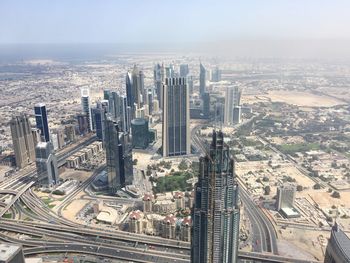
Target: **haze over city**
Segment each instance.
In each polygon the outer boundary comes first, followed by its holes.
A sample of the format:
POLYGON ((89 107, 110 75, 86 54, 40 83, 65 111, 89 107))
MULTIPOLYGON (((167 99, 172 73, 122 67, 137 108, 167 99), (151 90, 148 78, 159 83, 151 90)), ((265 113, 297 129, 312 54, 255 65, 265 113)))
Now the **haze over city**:
POLYGON ((350 263, 350 30, 350 1, 302 0, 194 1, 88 0, 30 0, 0 1, 0 262, 12 263, 71 262, 94 262, 227 263, 247 262, 350 263))

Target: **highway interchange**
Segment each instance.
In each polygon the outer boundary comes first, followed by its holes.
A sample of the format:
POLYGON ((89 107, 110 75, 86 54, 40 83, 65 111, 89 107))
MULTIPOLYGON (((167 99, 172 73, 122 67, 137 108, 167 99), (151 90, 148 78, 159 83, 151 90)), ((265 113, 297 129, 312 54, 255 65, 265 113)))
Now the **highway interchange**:
MULTIPOLYGON (((30 187, 39 179, 33 167, 23 173, 16 174, 0 184, 0 194, 13 197, 8 204, 0 203, 1 208, 0 225, 0 239, 5 241, 23 244, 25 255, 32 255, 65 252, 88 254, 114 259, 120 259, 135 262, 190 262, 190 243, 152 236, 140 235, 116 230, 112 231, 101 227, 94 227, 78 224, 62 217, 61 212, 64 207, 71 202, 79 192, 85 191, 87 198, 93 198, 86 189, 95 178, 105 167, 99 167, 88 180, 81 184, 76 189, 66 196, 55 213, 38 197, 34 194, 30 187), (13 215, 23 213, 31 217, 33 221, 16 220, 13 216, 10 220, 1 217, 10 210, 13 215), (7 233, 17 233, 27 236, 20 238, 15 235, 11 235, 7 233), (23 210, 22 204, 27 208, 23 210)), ((254 253, 240 252, 239 257, 242 259, 253 260, 257 262, 311 262, 278 256, 276 237, 275 231, 269 220, 250 198, 248 193, 241 187, 240 196, 252 224, 254 247, 254 253)), ((66 151, 57 155, 60 165, 64 164, 66 158, 94 141, 95 137, 91 137, 66 151)), ((198 135, 197 131, 201 126, 196 126, 191 133, 194 148, 203 153, 206 149, 205 144, 198 135)))

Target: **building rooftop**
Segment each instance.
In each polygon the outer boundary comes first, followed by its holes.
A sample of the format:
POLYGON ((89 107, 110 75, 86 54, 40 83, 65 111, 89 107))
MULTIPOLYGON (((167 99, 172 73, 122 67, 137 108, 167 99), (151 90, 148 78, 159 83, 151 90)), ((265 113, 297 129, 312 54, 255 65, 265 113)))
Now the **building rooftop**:
POLYGON ((300 215, 298 211, 294 208, 285 207, 281 208, 282 212, 288 217, 295 217, 300 215))
POLYGON ((336 222, 335 224, 332 228, 332 234, 336 242, 338 247, 342 252, 343 256, 350 260, 350 238, 340 229, 338 224, 336 222))
POLYGON ((141 211, 137 210, 138 211, 133 211, 129 214, 129 218, 132 219, 137 220, 141 219, 142 215, 143 215, 141 211))
POLYGON ((151 200, 153 199, 153 195, 149 193, 146 193, 143 198, 144 201, 151 200))
POLYGON ((97 219, 99 221, 108 222, 106 223, 114 224, 118 219, 118 213, 115 209, 108 207, 104 206, 101 210, 103 210, 98 214, 97 219))
POLYGON ((9 260, 20 250, 21 250, 21 246, 19 245, 14 244, 10 244, 0 243, 0 261, 5 261, 5 262, 9 260))

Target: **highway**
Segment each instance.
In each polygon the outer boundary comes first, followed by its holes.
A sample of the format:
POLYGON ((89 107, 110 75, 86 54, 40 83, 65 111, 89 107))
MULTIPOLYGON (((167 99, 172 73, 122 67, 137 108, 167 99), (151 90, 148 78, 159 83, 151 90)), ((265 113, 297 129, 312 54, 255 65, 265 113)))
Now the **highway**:
POLYGON ((277 242, 277 238, 274 227, 272 225, 260 208, 256 206, 245 189, 241 186, 239 189, 239 193, 241 200, 244 205, 244 208, 247 212, 251 222, 253 231, 253 243, 255 243, 254 247, 255 251, 264 252, 270 252, 274 254, 278 254, 277 242))
MULTIPOLYGON (((16 232, 31 235, 35 235, 42 239, 22 239, 17 241, 23 244, 27 247, 24 251, 26 255, 31 255, 61 252, 70 252, 96 255, 104 257, 132 260, 134 262, 190 262, 189 253, 190 246, 187 242, 187 248, 175 251, 166 245, 160 251, 158 246, 155 250, 148 249, 150 243, 146 243, 131 241, 133 242, 121 241, 109 240, 99 237, 90 238, 84 235, 75 235, 69 232, 62 231, 60 226, 55 230, 49 230, 41 229, 36 227, 20 225, 15 221, 6 220, 0 223, 0 229, 6 229, 6 231, 16 232), (55 241, 47 240, 52 237, 55 241), (62 240, 60 243, 58 240, 62 240)), ((239 259, 255 260, 262 262, 288 262, 305 263, 314 261, 296 259, 269 254, 245 252, 239 251, 239 259)), ((16 242, 14 238, 1 234, 0 238, 12 242, 16 242)), ((155 238, 161 240, 165 241, 177 242, 174 240, 165 240, 161 238, 155 238)), ((136 235, 137 236, 148 238, 148 236, 136 235)), ((55 225, 51 225, 51 228, 55 229, 55 225)), ((72 228, 67 228, 68 231, 72 228)))
MULTIPOLYGON (((177 262, 181 263, 190 262, 190 244, 186 242, 153 236, 142 235, 116 230, 112 230, 101 227, 93 227, 77 224, 61 217, 60 212, 80 191, 85 190, 103 168, 104 166, 98 168, 90 178, 69 194, 58 208, 58 215, 50 209, 29 188, 38 180, 35 171, 29 171, 21 175, 16 175, 0 186, 0 194, 13 195, 12 202, 6 205, 6 209, 12 209, 16 213, 24 213, 36 221, 26 221, 0 218, 0 239, 10 242, 23 243, 25 255, 32 255, 62 252, 67 252, 96 255, 107 258, 123 259, 134 262, 177 262), (20 233, 28 236, 22 240, 7 233, 20 233), (31 211, 22 208, 15 202, 20 199, 31 211)), ((305 263, 311 261, 303 261, 272 255, 277 253, 276 236, 271 224, 261 210, 257 208, 246 192, 242 188, 241 197, 253 226, 254 240, 259 240, 255 249, 260 253, 252 253, 240 252, 239 257, 243 259, 254 260, 261 262, 290 262, 305 263)), ((206 153, 206 145, 196 132, 200 127, 196 127, 192 133, 194 145, 199 152, 206 153)), ((61 161, 73 153, 95 140, 91 138, 80 145, 76 146, 70 151, 58 155, 61 161)), ((3 214, 7 211, 3 209, 3 214)))

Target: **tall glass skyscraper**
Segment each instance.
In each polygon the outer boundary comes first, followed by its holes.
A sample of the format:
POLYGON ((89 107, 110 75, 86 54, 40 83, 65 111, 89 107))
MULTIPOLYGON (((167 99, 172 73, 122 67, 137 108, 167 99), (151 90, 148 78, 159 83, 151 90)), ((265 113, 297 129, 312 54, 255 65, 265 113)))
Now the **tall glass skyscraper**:
POLYGON ((232 158, 230 157, 229 148, 224 142, 223 133, 214 131, 208 155, 200 158, 200 171, 198 181, 195 187, 195 201, 192 213, 193 224, 191 244, 191 263, 233 263, 237 262, 239 238, 239 230, 240 210, 238 194, 238 185, 235 178, 234 171, 234 163, 232 158))
POLYGON ((97 138, 101 141, 104 142, 104 120, 106 112, 106 110, 103 106, 101 102, 99 102, 101 101, 97 102, 96 108, 92 109, 92 113, 94 117, 95 129, 97 138))
POLYGON ((53 152, 53 147, 51 143, 49 142, 39 142, 35 149, 36 161, 37 173, 40 178, 43 174, 46 177, 45 182, 50 185, 53 184, 57 184, 59 180, 58 167, 57 158, 53 152))
POLYGON ((82 88, 81 91, 81 101, 82 109, 83 113, 87 116, 88 120, 88 127, 89 131, 92 131, 93 126, 92 123, 92 118, 90 101, 89 90, 88 88, 82 88))
POLYGON ((119 136, 119 129, 118 125, 108 113, 105 120, 104 134, 106 155, 108 182, 109 191, 114 194, 123 187, 125 187, 125 174, 123 154, 123 147, 120 141, 119 136))
POLYGON ((204 66, 200 63, 200 70, 199 83, 200 81, 199 85, 200 95, 203 95, 205 93, 206 89, 206 70, 204 66))
POLYGON ((49 142, 50 140, 49 130, 48 125, 47 114, 46 107, 44 103, 40 103, 36 105, 35 105, 34 109, 36 122, 36 126, 39 130, 40 129, 41 136, 44 142, 49 142))
POLYGON ((135 111, 142 106, 143 101, 142 96, 144 92, 144 76, 143 72, 138 69, 136 65, 135 65, 132 72, 128 72, 126 78, 126 88, 127 100, 127 104, 132 110, 132 119, 135 118, 135 111))
POLYGON ((189 95, 186 82, 186 78, 166 78, 163 87, 163 93, 164 97, 163 106, 163 125, 162 129, 163 139, 163 156, 170 156, 185 155, 190 153, 189 117, 189 95))

